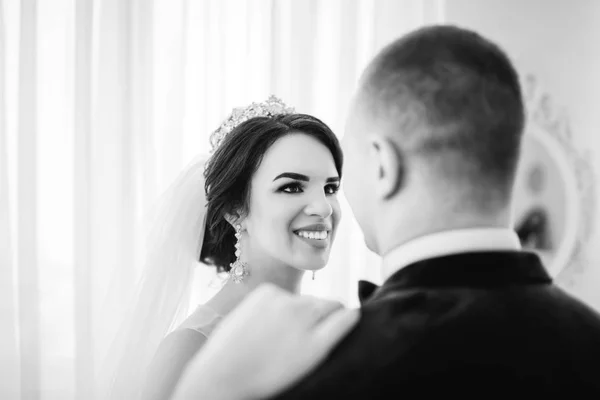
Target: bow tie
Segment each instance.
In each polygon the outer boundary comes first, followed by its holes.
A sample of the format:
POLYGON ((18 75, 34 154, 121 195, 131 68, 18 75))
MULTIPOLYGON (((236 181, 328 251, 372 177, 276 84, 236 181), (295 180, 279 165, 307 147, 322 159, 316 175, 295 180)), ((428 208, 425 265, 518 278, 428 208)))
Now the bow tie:
POLYGON ((362 304, 372 296, 375 291, 379 288, 379 286, 371 282, 363 280, 359 280, 358 285, 358 295, 360 303, 362 304))

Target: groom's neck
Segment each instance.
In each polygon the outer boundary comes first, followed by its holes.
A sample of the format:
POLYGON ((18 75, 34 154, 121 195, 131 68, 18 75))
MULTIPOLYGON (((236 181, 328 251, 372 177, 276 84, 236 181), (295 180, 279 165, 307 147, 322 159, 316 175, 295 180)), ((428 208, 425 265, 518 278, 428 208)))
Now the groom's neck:
POLYGON ((382 229, 379 239, 380 245, 380 254, 383 256, 395 248, 414 239, 431 234, 448 231, 467 229, 490 228, 508 228, 512 227, 510 212, 504 209, 486 213, 472 212, 463 212, 459 213, 448 210, 444 213, 439 211, 428 213, 424 210, 410 214, 405 218, 400 217, 394 218, 392 214, 387 220, 387 229, 382 229))

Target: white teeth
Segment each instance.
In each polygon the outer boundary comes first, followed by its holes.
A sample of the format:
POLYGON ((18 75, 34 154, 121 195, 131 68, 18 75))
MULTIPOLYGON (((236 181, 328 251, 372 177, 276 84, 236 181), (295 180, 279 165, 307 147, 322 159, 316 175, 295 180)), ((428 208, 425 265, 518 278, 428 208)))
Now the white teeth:
POLYGON ((328 236, 328 232, 326 231, 298 231, 297 234, 302 237, 311 239, 322 240, 326 239, 328 236))

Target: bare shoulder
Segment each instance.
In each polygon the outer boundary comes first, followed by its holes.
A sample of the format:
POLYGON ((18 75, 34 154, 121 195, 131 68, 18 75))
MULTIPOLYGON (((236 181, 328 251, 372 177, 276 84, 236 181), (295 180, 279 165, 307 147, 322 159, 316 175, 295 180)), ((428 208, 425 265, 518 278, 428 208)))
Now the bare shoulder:
POLYGON ((157 356, 167 356, 172 357, 176 355, 187 355, 190 353, 195 353, 203 346, 207 339, 205 335, 193 329, 178 329, 166 336, 161 343, 157 352, 157 356))
POLYGON ((178 329, 166 336, 161 343, 149 367, 145 386, 143 389, 144 394, 142 398, 145 400, 161 400, 170 398, 188 363, 201 348, 205 344, 207 337, 200 332, 190 329, 178 329))

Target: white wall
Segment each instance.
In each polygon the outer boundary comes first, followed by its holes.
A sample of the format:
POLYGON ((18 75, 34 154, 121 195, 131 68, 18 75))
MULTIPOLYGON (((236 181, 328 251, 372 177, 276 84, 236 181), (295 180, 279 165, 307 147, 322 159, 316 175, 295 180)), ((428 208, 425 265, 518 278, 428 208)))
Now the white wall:
MULTIPOLYGON (((594 0, 445 0, 443 4, 443 21, 472 29, 495 41, 507 51, 520 71, 535 74, 546 92, 550 94, 557 106, 565 108, 570 117, 575 146, 583 151, 590 151, 596 177, 600 176, 600 1, 594 0)), ((584 251, 584 270, 567 289, 600 310, 600 206, 595 216, 594 231, 584 251)), ((597 199, 600 199, 600 182, 596 179, 597 199)))

